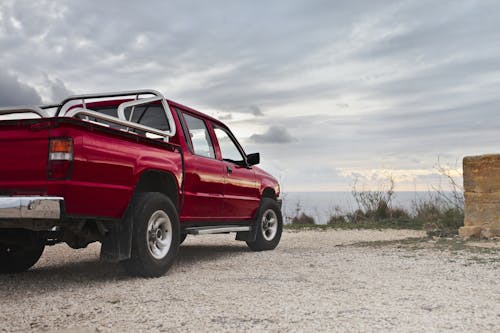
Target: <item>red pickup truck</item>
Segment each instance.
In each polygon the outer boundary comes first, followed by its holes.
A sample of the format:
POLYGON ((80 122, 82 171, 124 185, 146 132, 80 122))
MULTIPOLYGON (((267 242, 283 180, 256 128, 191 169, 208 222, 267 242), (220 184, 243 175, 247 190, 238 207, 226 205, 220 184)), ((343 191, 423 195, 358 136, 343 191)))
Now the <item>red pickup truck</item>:
POLYGON ((101 242, 101 259, 113 262, 121 261, 131 275, 158 276, 164 274, 174 262, 179 246, 188 235, 235 232, 237 240, 245 241, 253 251, 273 250, 281 239, 282 221, 279 183, 272 176, 255 166, 260 160, 259 154, 246 154, 230 130, 222 122, 185 106, 166 99, 154 89, 114 93, 71 96, 57 105, 0 108, 0 273, 12 273, 27 270, 37 262, 45 246, 63 242, 76 249, 85 247, 92 242, 101 242))

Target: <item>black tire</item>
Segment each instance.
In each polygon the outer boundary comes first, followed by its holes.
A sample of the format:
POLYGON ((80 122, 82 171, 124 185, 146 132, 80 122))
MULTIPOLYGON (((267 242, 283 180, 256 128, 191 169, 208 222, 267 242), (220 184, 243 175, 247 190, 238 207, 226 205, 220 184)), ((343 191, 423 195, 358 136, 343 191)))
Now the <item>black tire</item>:
POLYGON ((180 240, 179 244, 182 244, 185 240, 187 236, 187 234, 181 234, 180 236, 180 240))
POLYGON ((251 242, 249 241, 246 242, 249 248, 254 251, 260 251, 271 250, 277 247, 281 238, 283 226, 283 220, 280 208, 277 202, 270 198, 262 198, 258 219, 258 228, 256 238, 256 240, 251 242))
POLYGON ((133 228, 131 254, 131 258, 122 262, 125 268, 130 274, 147 277, 157 277, 165 274, 174 262, 178 252, 180 238, 179 227, 179 218, 175 207, 169 198, 163 194, 154 192, 140 193, 133 198, 132 207, 128 214, 132 214, 133 228))
POLYGON ((19 241, 14 244, 0 244, 0 274, 11 273, 18 273, 26 271, 34 265, 40 258, 44 250, 46 240, 39 237, 39 234, 33 231, 22 229, 9 229, 0 231, 3 235, 19 241))

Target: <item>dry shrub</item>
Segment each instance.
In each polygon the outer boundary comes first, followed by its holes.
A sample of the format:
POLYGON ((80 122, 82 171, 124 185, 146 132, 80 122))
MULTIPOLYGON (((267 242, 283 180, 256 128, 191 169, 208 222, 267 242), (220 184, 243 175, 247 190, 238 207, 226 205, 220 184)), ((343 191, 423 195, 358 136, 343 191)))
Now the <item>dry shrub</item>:
POLYGON ((315 223, 315 222, 314 218, 310 216, 303 212, 302 212, 294 217, 293 218, 291 223, 293 224, 300 225, 314 225, 315 223))

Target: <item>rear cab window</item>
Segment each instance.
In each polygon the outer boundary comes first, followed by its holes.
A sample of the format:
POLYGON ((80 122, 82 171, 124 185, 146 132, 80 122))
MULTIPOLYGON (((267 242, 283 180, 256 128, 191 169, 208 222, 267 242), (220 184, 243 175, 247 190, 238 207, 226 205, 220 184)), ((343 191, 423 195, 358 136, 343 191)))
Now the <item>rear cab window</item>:
MULTIPOLYGON (((163 131, 168 131, 170 128, 164 108, 161 104, 151 104, 153 103, 144 105, 127 107, 124 111, 126 120, 163 131)), ((117 105, 113 106, 105 106, 101 107, 97 106, 88 108, 92 110, 109 116, 118 117, 117 112, 117 105)), ((124 126, 119 125, 107 122, 101 119, 88 118, 93 121, 106 124, 107 125, 114 128, 124 128, 124 126)))
POLYGON ((162 105, 150 104, 138 106, 133 107, 129 107, 124 110, 126 119, 130 121, 160 130, 164 131, 168 131, 170 128, 167 117, 162 105))

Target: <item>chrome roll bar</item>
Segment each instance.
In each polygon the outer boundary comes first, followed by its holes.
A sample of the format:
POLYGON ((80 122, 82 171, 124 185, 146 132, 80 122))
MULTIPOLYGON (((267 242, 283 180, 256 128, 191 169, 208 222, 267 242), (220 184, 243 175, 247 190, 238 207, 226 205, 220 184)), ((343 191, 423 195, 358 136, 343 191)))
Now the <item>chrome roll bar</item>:
MULTIPOLYGON (((125 110, 126 108, 133 107, 140 105, 146 104, 162 100, 162 98, 160 97, 153 97, 151 98, 147 98, 121 103, 118 107, 117 111, 118 117, 121 119, 125 119, 126 121, 125 110)), ((129 120, 132 119, 132 114, 131 112, 129 119, 129 120)))
POLYGON ((35 106, 17 106, 15 107, 1 107, 0 110, 0 115, 14 114, 27 113, 32 113, 37 115, 41 118, 45 118, 50 116, 49 115, 46 111, 39 107, 35 106))
MULTIPOLYGON (((37 115, 41 118, 46 118, 51 117, 51 113, 45 109, 53 109, 58 108, 55 112, 55 117, 73 117, 77 115, 82 115, 87 116, 82 120, 89 121, 86 117, 91 117, 122 126, 130 128, 157 135, 167 138, 175 135, 176 131, 175 121, 164 96, 159 91, 148 89, 143 90, 135 90, 116 92, 73 95, 63 100, 60 104, 56 104, 40 106, 27 106, 0 108, 0 115, 19 113, 33 113, 37 115), (126 119, 125 112, 125 108, 151 103, 160 102, 163 108, 169 124, 169 130, 164 131, 151 127, 135 123, 131 121, 133 112, 131 114, 130 119, 126 119), (118 117, 109 116, 86 108, 86 104, 90 102, 115 98, 126 96, 133 96, 133 100, 124 102, 119 105, 117 109, 118 117), (151 95, 154 97, 138 97, 147 95, 151 95)), ((94 123, 106 126, 106 124, 95 122, 94 123)))
MULTIPOLYGON (((133 129, 139 130, 147 133, 151 133, 163 137, 167 142, 170 135, 163 131, 147 126, 146 126, 126 120, 117 118, 117 117, 110 116, 97 112, 88 109, 80 108, 75 108, 68 111, 65 115, 65 117, 74 117, 80 115, 91 117, 97 119, 103 120, 107 122, 126 127, 127 129, 123 131, 128 131, 128 129, 133 129)), ((99 125, 108 126, 105 124, 94 122, 99 125)))
POLYGON ((72 101, 76 101, 81 100, 85 108, 85 100, 92 99, 99 99, 119 97, 130 96, 135 96, 135 100, 141 95, 153 95, 164 99, 164 96, 159 92, 155 90, 149 89, 143 90, 135 90, 116 92, 100 93, 86 94, 74 95, 70 96, 62 101, 59 106, 56 112, 56 116, 60 116, 61 113, 65 113, 69 107, 72 107, 68 103, 72 101))
MULTIPOLYGON (((134 96, 134 100, 122 103, 118 107, 118 117, 120 120, 141 126, 143 131, 148 128, 147 132, 153 133, 156 132, 161 132, 161 134, 154 133, 163 136, 174 136, 176 132, 176 126, 171 112, 164 96, 158 91, 150 89, 146 89, 144 90, 135 90, 116 92, 90 94, 74 95, 67 98, 61 102, 56 111, 56 117, 65 116, 69 116, 69 109, 76 104, 70 102, 76 102, 80 101, 84 109, 86 109, 86 103, 90 100, 103 100, 117 97, 134 96), (156 101, 160 101, 168 121, 170 129, 166 131, 160 131, 156 129, 131 122, 126 119, 124 112, 125 108, 150 103, 156 101), (147 98, 138 98, 144 95, 152 95, 155 97, 147 98)), ((93 115, 91 117, 100 118, 93 115)), ((128 127, 134 127, 132 126, 125 125, 128 127)), ((107 119, 106 121, 111 121, 107 119)))

